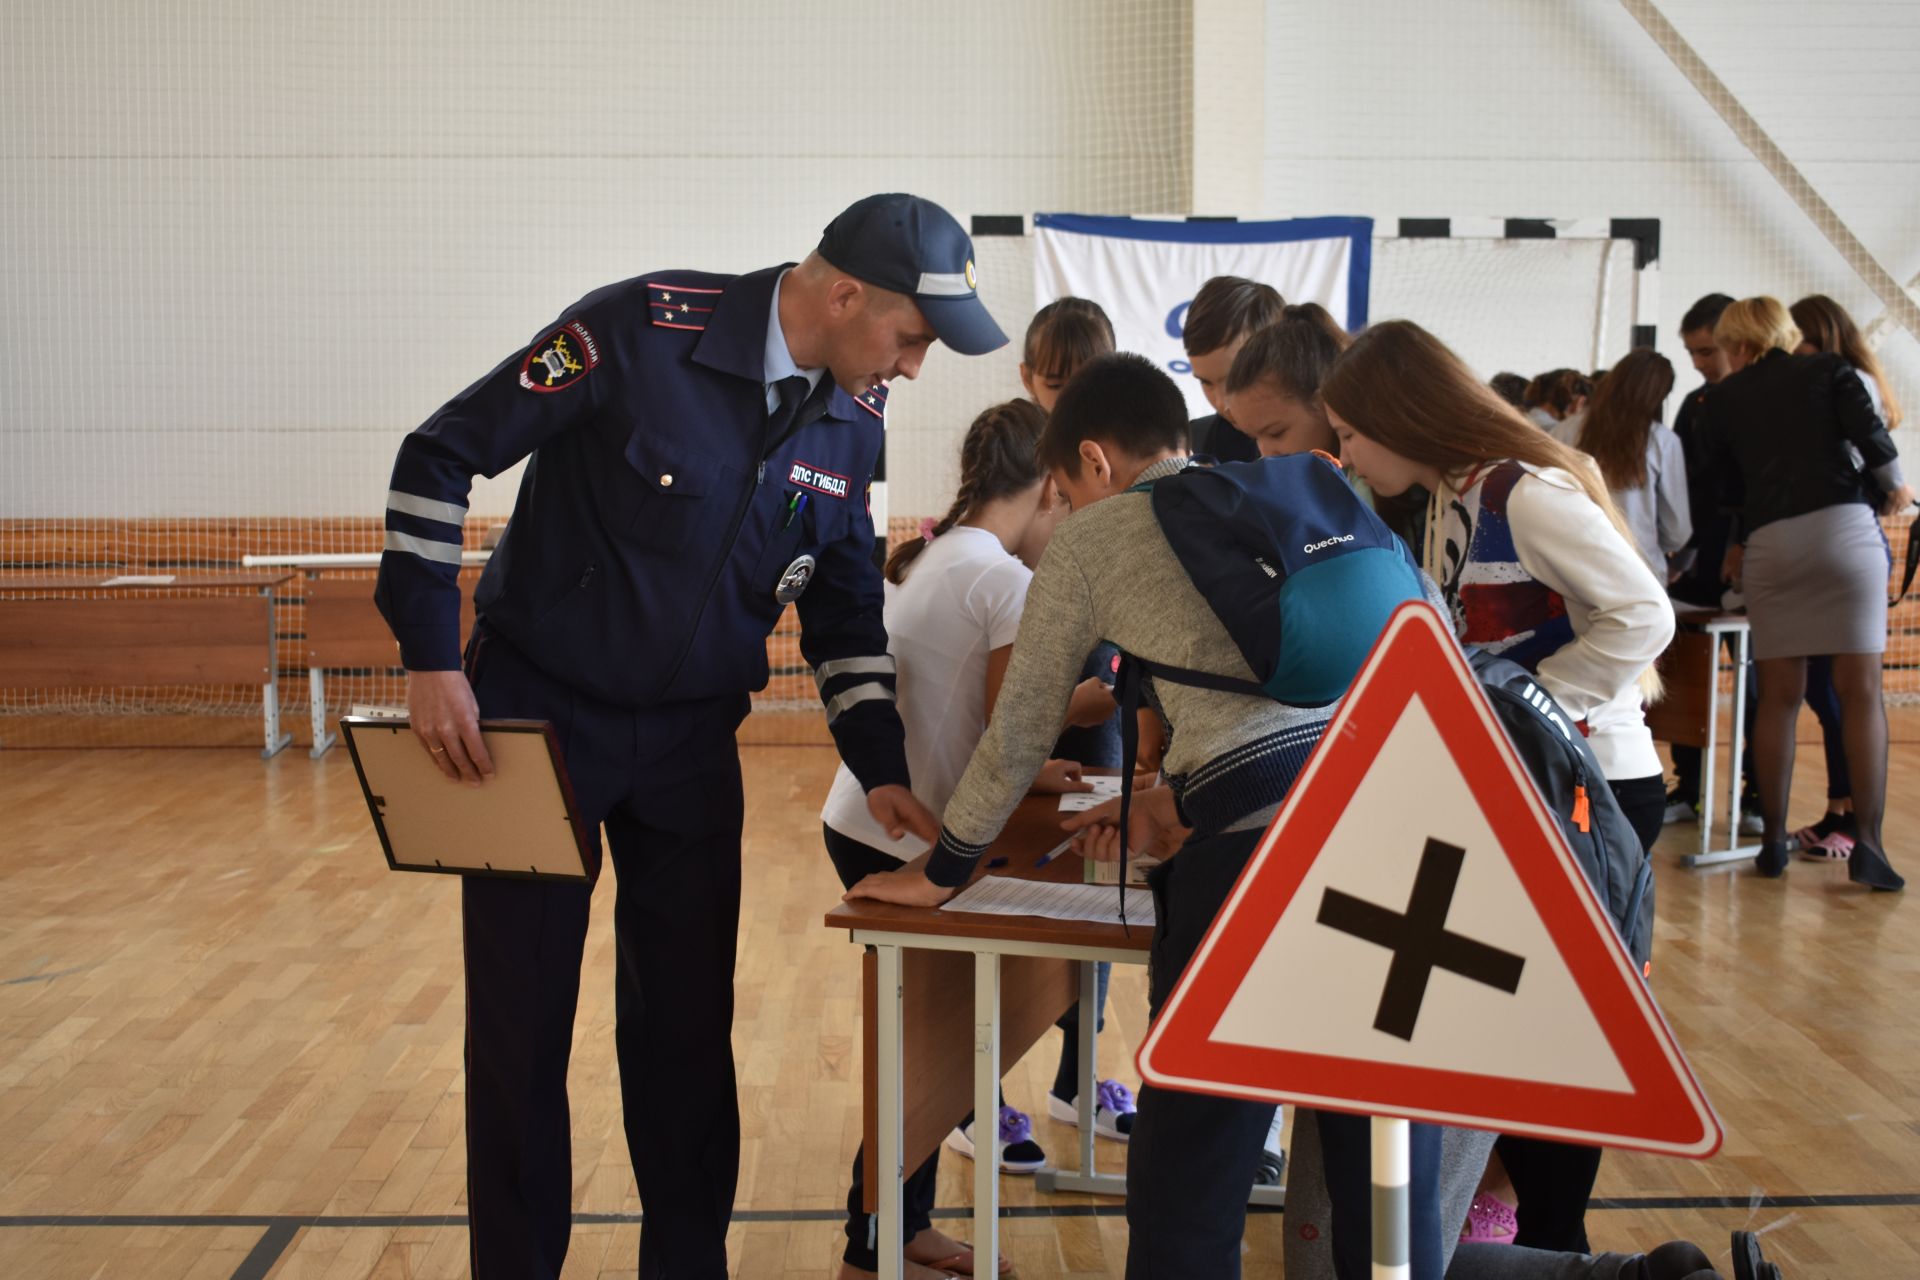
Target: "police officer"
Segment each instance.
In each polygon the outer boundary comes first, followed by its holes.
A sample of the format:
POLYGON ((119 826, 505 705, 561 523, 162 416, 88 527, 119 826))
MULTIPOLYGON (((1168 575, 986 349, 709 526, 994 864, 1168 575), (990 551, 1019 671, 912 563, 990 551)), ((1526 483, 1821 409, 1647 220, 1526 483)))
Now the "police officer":
MULTIPOLYGON (((401 646, 413 732, 447 777, 480 786, 493 770, 477 726, 479 716, 546 719, 558 733, 582 818, 605 835, 616 876, 617 1042, 627 1137, 645 1218, 638 1266, 644 1277, 722 1277, 738 1162, 739 1119, 730 1041, 744 799, 734 733, 768 676, 765 641, 786 603, 794 600, 834 741, 885 827, 937 840, 938 824, 910 794, 866 494, 881 440, 886 381, 915 376, 934 341, 977 355, 1006 342, 977 296, 969 236, 944 209, 910 195, 862 199, 833 220, 806 261, 739 276, 668 270, 591 292, 404 440, 393 472, 376 600, 401 646), (477 622, 461 659, 457 578, 470 482, 529 456, 513 514, 475 592, 477 622)), ((463 883, 471 1269, 476 1277, 557 1277, 569 1242, 572 1174, 566 1076, 591 888, 573 883, 468 876, 463 883)))

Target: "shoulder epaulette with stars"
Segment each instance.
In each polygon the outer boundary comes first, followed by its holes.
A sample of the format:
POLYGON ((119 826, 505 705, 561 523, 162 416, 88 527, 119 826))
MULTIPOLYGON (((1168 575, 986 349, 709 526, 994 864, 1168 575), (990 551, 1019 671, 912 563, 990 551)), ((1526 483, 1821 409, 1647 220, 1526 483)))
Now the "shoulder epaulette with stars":
POLYGON ((877 383, 855 398, 857 404, 877 417, 884 419, 888 388, 885 383, 877 383))
POLYGON ((707 327, 715 298, 722 292, 718 289, 683 286, 661 282, 648 284, 650 319, 655 326, 701 331, 707 327))

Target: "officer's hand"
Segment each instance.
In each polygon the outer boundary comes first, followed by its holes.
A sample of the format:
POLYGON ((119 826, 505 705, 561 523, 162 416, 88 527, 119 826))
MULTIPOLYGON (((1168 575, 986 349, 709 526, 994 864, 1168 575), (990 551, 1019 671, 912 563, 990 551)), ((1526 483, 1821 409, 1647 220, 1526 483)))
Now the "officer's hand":
POLYGON ((920 869, 903 868, 899 870, 871 874, 861 880, 843 895, 843 901, 866 899, 908 906, 937 907, 955 895, 956 889, 933 884, 920 869))
POLYGON ((1049 759, 1036 777, 1031 789, 1034 793, 1049 794, 1085 793, 1094 790, 1093 785, 1082 778, 1082 767, 1078 762, 1062 759, 1049 759))
POLYGON ((895 784, 876 787, 866 795, 870 815, 896 840, 909 833, 930 845, 938 843, 940 831, 939 821, 906 787, 895 784))
POLYGON ((495 770, 479 730, 477 701, 463 671, 408 671, 407 704, 412 731, 438 767, 448 778, 476 786, 495 776, 495 770))

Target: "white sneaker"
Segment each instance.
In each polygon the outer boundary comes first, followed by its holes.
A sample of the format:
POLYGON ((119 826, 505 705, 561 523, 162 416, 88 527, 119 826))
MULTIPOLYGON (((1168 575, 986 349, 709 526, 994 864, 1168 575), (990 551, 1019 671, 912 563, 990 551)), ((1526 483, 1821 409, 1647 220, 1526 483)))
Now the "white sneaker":
POLYGON ((1738 822, 1738 831, 1741 836, 1760 837, 1765 835, 1764 819, 1758 813, 1750 812, 1743 812, 1740 816, 1738 822))
POLYGON ((1281 1137, 1284 1121, 1284 1106, 1276 1106, 1269 1133, 1263 1147, 1259 1166, 1256 1171, 1254 1186, 1284 1187, 1286 1164, 1286 1155, 1281 1145, 1281 1137))
MULTIPOLYGON (((1125 1085, 1113 1080, 1102 1080, 1097 1087, 1094 1114, 1096 1135, 1122 1142, 1129 1141, 1137 1109, 1133 1094, 1125 1085)), ((1078 1095, 1070 1102, 1048 1092, 1048 1106, 1050 1118, 1078 1127, 1079 1122, 1078 1095)))
POLYGON ((1698 813, 1696 806, 1691 802, 1670 797, 1663 813, 1663 826, 1697 821, 1698 813))
MULTIPOLYGON (((1002 1173, 1031 1174, 1047 1166, 1044 1150, 1031 1138, 1031 1121, 1025 1114, 1011 1107, 1001 1107, 999 1121, 999 1168, 1002 1173)), ((951 1130, 945 1141, 949 1148, 971 1160, 976 1158, 976 1146, 973 1136, 974 1123, 951 1130)))

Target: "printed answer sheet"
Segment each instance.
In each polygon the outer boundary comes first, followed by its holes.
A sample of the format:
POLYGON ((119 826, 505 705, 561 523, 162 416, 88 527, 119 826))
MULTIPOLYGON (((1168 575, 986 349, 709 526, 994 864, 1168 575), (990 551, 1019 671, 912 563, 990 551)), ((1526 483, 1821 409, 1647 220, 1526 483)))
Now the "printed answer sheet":
POLYGON ((1117 776, 1106 776, 1102 775, 1082 779, 1093 786, 1093 791, 1062 794, 1059 807, 1062 812, 1082 811, 1093 808, 1109 800, 1118 798, 1121 793, 1121 779, 1117 776))
MULTIPOLYGON (((1120 896, 1113 885, 1065 884, 988 875, 942 906, 941 910, 1003 915, 1034 916, 1056 920, 1120 924, 1120 896)), ((1126 893, 1126 924, 1152 927, 1155 922, 1154 905, 1150 890, 1129 888, 1126 893)))

